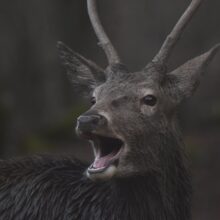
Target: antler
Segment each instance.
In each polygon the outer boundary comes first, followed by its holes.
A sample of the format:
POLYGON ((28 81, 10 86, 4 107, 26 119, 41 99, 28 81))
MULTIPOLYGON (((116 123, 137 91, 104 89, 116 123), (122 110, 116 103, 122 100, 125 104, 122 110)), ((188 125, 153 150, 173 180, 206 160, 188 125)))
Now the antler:
POLYGON ((177 42, 180 38, 184 30, 201 4, 203 0, 192 0, 192 2, 191 3, 182 16, 174 27, 173 29, 166 39, 157 55, 154 57, 153 62, 157 63, 160 65, 165 65, 169 58, 177 42))
POLYGON ((102 47, 108 59, 110 65, 120 63, 120 59, 114 47, 108 37, 104 30, 104 29, 101 23, 98 15, 97 10, 96 0, 87 0, 88 9, 88 13, 93 27, 102 47))

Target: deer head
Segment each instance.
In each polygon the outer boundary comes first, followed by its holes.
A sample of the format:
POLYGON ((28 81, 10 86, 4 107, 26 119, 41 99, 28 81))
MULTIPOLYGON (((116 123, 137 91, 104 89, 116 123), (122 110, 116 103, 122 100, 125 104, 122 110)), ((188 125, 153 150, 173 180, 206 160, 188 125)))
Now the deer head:
POLYGON ((103 29, 97 13, 96 0, 87 0, 88 6, 88 12, 93 26, 102 47, 108 59, 109 63, 108 67, 104 70, 97 65, 73 51, 60 42, 58 44, 62 60, 69 74, 71 74, 74 83, 87 91, 91 96, 92 107, 78 118, 76 131, 80 136, 89 140, 93 146, 95 158, 94 163, 87 169, 87 176, 93 180, 100 179, 121 178, 134 175, 143 175, 149 172, 160 170, 164 165, 166 158, 175 160, 173 155, 178 155, 174 153, 179 151, 181 139, 178 130, 175 114, 177 106, 186 98, 191 96, 199 83, 200 79, 206 68, 218 50, 220 46, 217 45, 207 52, 187 62, 173 71, 168 72, 166 66, 172 51, 183 31, 201 4, 203 0, 193 0, 171 32, 166 39, 160 50, 150 63, 140 71, 130 73, 122 63, 115 49, 103 29))

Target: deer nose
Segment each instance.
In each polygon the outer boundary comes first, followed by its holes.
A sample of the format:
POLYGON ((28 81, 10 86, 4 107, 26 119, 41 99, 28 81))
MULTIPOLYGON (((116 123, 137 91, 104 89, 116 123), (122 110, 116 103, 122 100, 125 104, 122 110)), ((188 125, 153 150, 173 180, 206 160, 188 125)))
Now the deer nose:
POLYGON ((104 118, 103 116, 99 115, 88 115, 84 116, 80 116, 77 120, 77 130, 84 133, 88 132, 92 132, 94 130, 100 125, 104 118))

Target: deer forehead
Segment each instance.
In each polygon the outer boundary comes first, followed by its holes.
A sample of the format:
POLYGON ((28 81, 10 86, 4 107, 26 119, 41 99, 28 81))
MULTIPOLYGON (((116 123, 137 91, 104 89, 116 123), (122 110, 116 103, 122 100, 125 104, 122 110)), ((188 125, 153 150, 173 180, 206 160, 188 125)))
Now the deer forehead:
POLYGON ((146 82, 140 81, 142 82, 135 82, 131 81, 129 82, 113 83, 109 82, 105 83, 102 85, 96 88, 95 89, 93 92, 93 96, 97 98, 97 99, 105 97, 108 97, 112 99, 116 99, 124 96, 131 97, 135 96, 136 97, 142 97, 146 95, 154 95, 158 93, 159 91, 159 86, 151 82, 146 82))

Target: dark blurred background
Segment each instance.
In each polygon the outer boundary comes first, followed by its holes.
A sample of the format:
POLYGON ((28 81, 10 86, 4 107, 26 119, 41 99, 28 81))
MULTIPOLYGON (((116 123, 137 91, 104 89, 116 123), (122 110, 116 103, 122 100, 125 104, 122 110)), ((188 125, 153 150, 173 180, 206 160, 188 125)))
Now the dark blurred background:
MULTIPOLYGON (((0 122, 0 157, 5 158, 42 152, 61 151, 69 151, 74 152, 76 156, 84 160, 91 160, 91 150, 86 143, 78 140, 74 133, 75 118, 89 106, 72 87, 60 64, 56 49, 56 42, 59 40, 63 41, 76 51, 104 66, 106 65, 106 60, 102 51, 97 45, 97 41, 89 21, 86 10, 86 0, 0 0, 0 122)), ((220 53, 210 66, 208 73, 204 78, 199 89, 193 98, 180 107, 180 119, 192 167, 194 183, 194 191, 193 220, 220 220, 220 214, 220 75, 220 53)), ((99 2, 99 9, 101 18, 107 32, 110 36, 125 63, 131 71, 140 69, 152 58, 159 49, 164 39, 190 1, 186 0, 106 0, 99 2)), ((171 70, 193 56, 201 54, 220 41, 220 0, 206 1, 185 32, 184 37, 176 48, 169 65, 171 70)))

